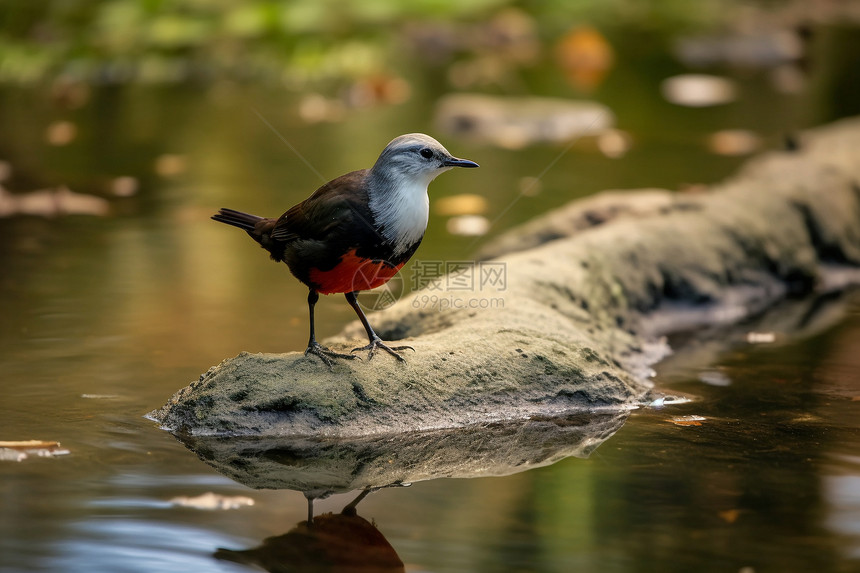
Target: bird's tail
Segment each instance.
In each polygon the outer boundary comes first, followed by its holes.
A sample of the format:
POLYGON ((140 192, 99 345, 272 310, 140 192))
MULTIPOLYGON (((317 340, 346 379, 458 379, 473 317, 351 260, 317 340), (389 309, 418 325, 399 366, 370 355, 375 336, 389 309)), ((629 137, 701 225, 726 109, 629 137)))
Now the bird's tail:
POLYGON ((211 217, 213 220, 237 227, 246 231, 253 232, 255 228, 256 223, 265 218, 258 216, 226 208, 221 208, 218 213, 211 217))

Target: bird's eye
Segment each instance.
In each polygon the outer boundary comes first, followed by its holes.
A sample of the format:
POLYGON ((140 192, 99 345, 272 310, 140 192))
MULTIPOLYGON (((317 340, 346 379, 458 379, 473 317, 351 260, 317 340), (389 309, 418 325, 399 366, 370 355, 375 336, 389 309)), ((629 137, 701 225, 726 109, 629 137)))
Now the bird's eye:
POLYGON ((427 159, 429 159, 433 157, 433 153, 431 149, 427 148, 422 148, 419 153, 423 157, 427 159))

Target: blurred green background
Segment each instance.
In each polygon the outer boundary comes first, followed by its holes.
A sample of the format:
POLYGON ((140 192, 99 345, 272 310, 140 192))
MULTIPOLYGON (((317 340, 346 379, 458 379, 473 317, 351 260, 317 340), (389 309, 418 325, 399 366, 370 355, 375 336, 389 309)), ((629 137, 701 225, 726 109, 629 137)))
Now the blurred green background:
MULTIPOLYGON (((445 175, 430 187, 432 218, 418 260, 468 260, 482 242, 511 226, 573 199, 604 189, 654 187, 692 191, 732 173, 752 152, 783 147, 796 131, 857 112, 860 102, 856 3, 703 1, 515 2, 504 1, 228 2, 219 0, 109 1, 0 1, 0 209, 0 253, 8 295, 0 298, 6 336, 16 336, 38 304, 19 304, 48 286, 38 256, 50 267, 55 257, 79 248, 84 261, 67 264, 60 282, 74 293, 87 292, 87 280, 117 295, 103 297, 148 322, 158 341, 173 337, 178 346, 205 342, 187 337, 188 328, 210 333, 203 356, 186 356, 201 365, 240 349, 281 351, 298 346, 305 319, 303 288, 241 236, 207 219, 221 205, 273 217, 310 194, 322 181, 371 164, 388 140, 416 130, 436 136, 456 155, 478 160, 482 169, 445 175), (57 188, 88 196, 68 196, 69 210, 102 215, 55 219, 57 188), (462 97, 477 94, 489 99, 476 101, 462 97), (465 195, 446 204, 438 199, 465 195), (251 318, 259 327, 248 333, 251 318)), ((351 315, 341 304, 320 304, 321 333, 333 332, 351 315)))

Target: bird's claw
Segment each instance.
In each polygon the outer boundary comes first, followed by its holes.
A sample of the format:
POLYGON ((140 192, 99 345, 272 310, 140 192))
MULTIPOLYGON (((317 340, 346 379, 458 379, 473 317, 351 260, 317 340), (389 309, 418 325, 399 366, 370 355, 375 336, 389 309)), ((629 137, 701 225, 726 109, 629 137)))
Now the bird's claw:
POLYGON ((390 347, 383 342, 380 338, 376 337, 370 341, 366 346, 354 348, 351 352, 354 352, 368 350, 367 360, 371 360, 378 349, 382 349, 399 360, 405 362, 405 359, 397 351, 409 350, 416 351, 413 347, 407 345, 394 347, 390 347))
POLYGON ((305 356, 312 354, 320 358, 322 362, 330 368, 332 368, 334 364, 334 360, 339 358, 352 360, 360 357, 350 354, 339 353, 331 350, 316 342, 310 343, 305 351, 305 356))

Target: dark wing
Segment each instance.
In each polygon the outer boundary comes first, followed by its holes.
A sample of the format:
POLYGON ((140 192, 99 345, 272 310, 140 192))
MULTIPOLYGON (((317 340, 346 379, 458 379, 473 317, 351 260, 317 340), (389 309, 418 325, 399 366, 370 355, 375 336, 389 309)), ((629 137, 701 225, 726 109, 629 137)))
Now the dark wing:
POLYGON ((367 193, 364 185, 366 170, 352 172, 337 178, 320 187, 307 199, 291 208, 278 219, 271 232, 271 238, 289 243, 298 240, 327 240, 334 232, 352 226, 357 217, 360 224, 363 214, 359 211, 365 211, 369 217, 367 206, 367 193))
POLYGON ((321 187, 306 200, 292 208, 279 218, 271 232, 272 239, 283 245, 281 257, 300 280, 307 283, 309 269, 329 270, 337 265, 345 253, 360 247, 371 247, 384 244, 385 240, 376 230, 372 214, 369 209, 366 182, 367 170, 349 173, 334 180, 321 187))

